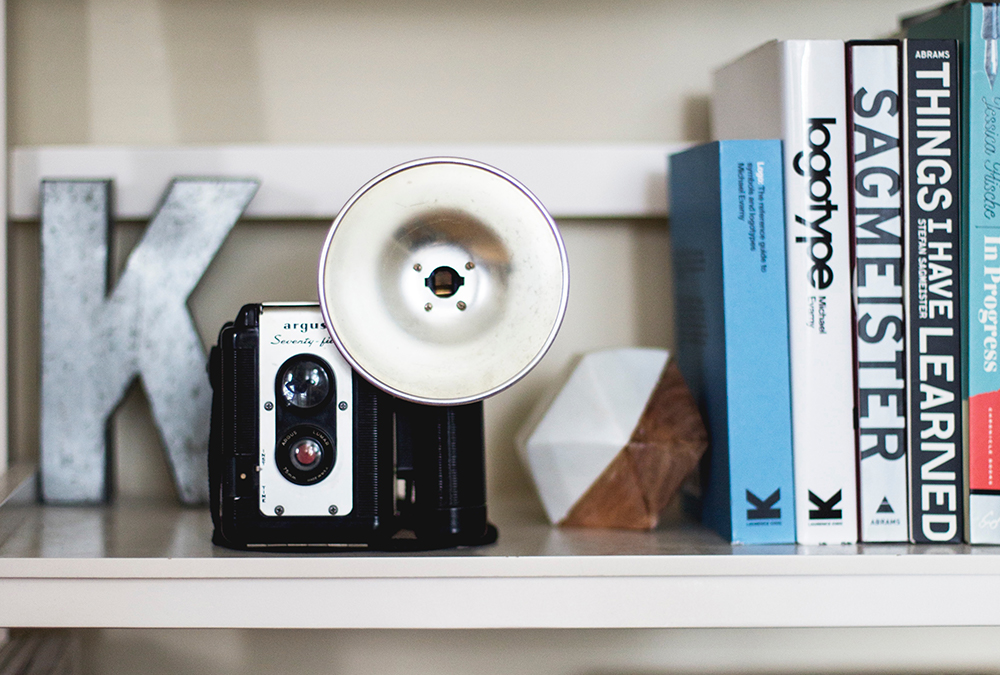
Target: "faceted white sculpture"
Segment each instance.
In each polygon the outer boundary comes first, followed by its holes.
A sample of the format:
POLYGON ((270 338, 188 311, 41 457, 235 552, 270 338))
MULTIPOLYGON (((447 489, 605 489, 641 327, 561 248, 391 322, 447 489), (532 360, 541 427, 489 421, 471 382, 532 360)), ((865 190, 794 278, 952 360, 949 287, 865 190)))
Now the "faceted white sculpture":
POLYGON ((707 437, 693 400, 666 350, 629 348, 592 352, 583 356, 551 403, 543 402, 518 436, 520 455, 530 470, 549 519, 552 523, 647 529, 656 526, 660 512, 707 446, 707 437))

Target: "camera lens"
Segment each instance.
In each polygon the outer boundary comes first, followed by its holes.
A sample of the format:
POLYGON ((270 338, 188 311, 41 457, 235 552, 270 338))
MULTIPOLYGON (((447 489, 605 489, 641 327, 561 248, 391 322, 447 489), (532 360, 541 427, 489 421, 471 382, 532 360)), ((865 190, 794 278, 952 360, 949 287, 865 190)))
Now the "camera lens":
POLYGON ((291 447, 290 454, 290 459, 293 465, 301 471, 308 471, 314 468, 321 460, 323 452, 321 446, 313 439, 307 438, 297 442, 291 447))
POLYGON ((310 485, 322 481, 332 470, 336 460, 336 449, 333 437, 321 428, 307 423, 291 428, 279 438, 275 451, 275 458, 278 469, 286 479, 299 485, 310 485))
POLYGON ((325 402, 331 393, 330 376, 325 365, 316 360, 305 358, 286 363, 279 376, 279 391, 281 398, 287 405, 304 410, 315 408, 325 402))

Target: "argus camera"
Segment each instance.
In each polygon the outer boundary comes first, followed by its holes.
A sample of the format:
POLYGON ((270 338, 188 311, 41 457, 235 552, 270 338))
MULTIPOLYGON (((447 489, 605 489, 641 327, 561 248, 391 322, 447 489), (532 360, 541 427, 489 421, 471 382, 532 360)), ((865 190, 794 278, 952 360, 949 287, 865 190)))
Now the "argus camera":
POLYGON ((430 548, 491 543, 497 532, 487 521, 482 400, 516 382, 540 360, 553 341, 565 311, 568 288, 568 263, 559 231, 537 199, 511 177, 482 163, 452 158, 434 158, 402 164, 372 179, 348 201, 333 223, 319 258, 318 304, 248 304, 221 331, 209 364, 214 393, 209 458, 211 505, 217 543, 236 548, 365 547, 379 549, 430 548))
POLYGON ((334 346, 318 305, 257 304, 244 306, 235 321, 223 326, 210 365, 215 395, 210 446, 210 477, 217 543, 233 547, 342 546, 397 548, 417 545, 430 547, 481 544, 496 538, 486 516, 481 403, 441 408, 405 402, 376 388, 353 371, 334 346))

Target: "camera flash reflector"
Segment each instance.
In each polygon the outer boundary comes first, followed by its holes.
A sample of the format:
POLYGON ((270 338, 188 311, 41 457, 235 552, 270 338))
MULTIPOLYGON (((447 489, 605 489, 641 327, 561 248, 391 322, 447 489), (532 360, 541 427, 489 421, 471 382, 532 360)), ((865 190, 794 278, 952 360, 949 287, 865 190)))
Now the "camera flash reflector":
POLYGON ((565 312, 569 285, 568 261, 559 229, 536 197, 512 177, 486 164, 458 158, 429 158, 402 164, 372 179, 350 199, 332 224, 319 260, 319 301, 331 337, 344 358, 365 378, 387 392, 414 402, 435 405, 458 405, 483 399, 519 381, 543 356, 555 338, 565 312))

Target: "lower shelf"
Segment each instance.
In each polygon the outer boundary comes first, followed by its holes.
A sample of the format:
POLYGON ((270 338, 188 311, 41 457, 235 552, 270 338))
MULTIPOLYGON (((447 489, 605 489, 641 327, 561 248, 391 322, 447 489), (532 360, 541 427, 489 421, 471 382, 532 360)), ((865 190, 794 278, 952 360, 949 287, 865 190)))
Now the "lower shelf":
POLYGON ((1000 548, 873 545, 822 547, 782 546, 731 546, 698 526, 678 524, 650 533, 550 528, 532 503, 497 504, 490 513, 502 533, 498 544, 477 549, 389 555, 346 553, 295 555, 231 552, 210 544, 211 524, 208 512, 169 504, 126 503, 90 508, 41 506, 12 499, 0 508, 0 626, 155 627, 402 628, 922 626, 1000 625, 1000 548))

